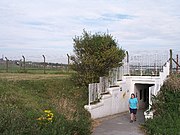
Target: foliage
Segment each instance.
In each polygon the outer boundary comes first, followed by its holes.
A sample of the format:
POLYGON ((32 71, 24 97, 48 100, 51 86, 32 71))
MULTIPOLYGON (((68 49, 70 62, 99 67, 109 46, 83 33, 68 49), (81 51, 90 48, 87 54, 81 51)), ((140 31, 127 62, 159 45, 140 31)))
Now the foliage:
POLYGON ((180 133, 180 121, 179 117, 180 111, 180 78, 173 77, 170 79, 162 86, 160 91, 156 98, 155 96, 153 100, 153 105, 152 107, 155 111, 154 116, 155 114, 154 118, 147 121, 146 122, 144 126, 148 134, 153 135, 179 135, 180 133))
POLYGON ((80 88, 75 86, 68 78, 51 78, 40 80, 42 79, 32 80, 25 80, 9 81, 4 79, 2 80, 0 79, 0 132, 1 135, 16 135, 14 134, 23 135, 32 135, 36 134, 41 135, 86 135, 90 135, 91 131, 91 122, 89 113, 82 107, 87 103, 87 95, 84 91, 84 88, 80 88))
POLYGON ((72 66, 71 66, 74 71, 76 71, 75 78, 75 80, 78 84, 87 86, 90 83, 96 82, 98 81, 100 76, 107 76, 109 72, 110 69, 120 66, 123 59, 125 55, 125 51, 120 48, 118 48, 118 45, 116 41, 111 35, 107 34, 103 34, 97 33, 93 34, 89 33, 84 30, 81 36, 76 37, 72 40, 74 40, 74 50, 75 56, 72 56, 71 59, 73 62, 72 66))

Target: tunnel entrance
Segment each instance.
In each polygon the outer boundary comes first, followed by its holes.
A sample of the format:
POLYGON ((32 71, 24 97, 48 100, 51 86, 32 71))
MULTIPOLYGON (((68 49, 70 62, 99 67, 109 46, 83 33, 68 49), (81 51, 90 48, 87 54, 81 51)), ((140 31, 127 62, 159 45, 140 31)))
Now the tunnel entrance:
POLYGON ((153 86, 155 84, 144 84, 136 83, 134 88, 136 88, 134 90, 135 94, 138 99, 139 103, 139 108, 142 109, 148 109, 149 105, 149 87, 153 86))

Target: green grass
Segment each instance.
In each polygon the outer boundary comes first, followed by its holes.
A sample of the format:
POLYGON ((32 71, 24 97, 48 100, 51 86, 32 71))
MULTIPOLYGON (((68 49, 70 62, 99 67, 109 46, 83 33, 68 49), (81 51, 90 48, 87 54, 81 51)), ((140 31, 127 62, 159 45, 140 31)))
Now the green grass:
POLYGON ((18 79, 9 79, 0 78, 0 134, 5 135, 16 135, 14 134, 23 135, 25 134, 30 135, 36 134, 41 135, 87 135, 91 133, 91 122, 89 113, 84 109, 84 105, 87 104, 87 90, 84 88, 79 88, 73 84, 69 77, 64 77, 56 76, 51 78, 43 79, 32 79, 32 78, 24 80, 18 79), (43 115, 45 110, 49 109, 54 115, 52 122, 39 122, 37 119, 43 115))

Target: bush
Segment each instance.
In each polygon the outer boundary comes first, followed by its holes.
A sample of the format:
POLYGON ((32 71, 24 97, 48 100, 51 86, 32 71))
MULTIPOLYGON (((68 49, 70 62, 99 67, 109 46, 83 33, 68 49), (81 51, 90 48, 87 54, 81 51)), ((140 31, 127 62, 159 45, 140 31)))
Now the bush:
POLYGON ((75 71, 75 75, 74 79, 76 83, 80 86, 88 86, 89 83, 93 83, 98 81, 100 76, 108 76, 111 69, 122 65, 122 63, 121 63, 125 56, 125 51, 121 48, 118 47, 118 43, 117 42, 113 37, 112 35, 104 33, 98 33, 92 34, 83 30, 82 36, 77 36, 73 39, 74 43, 74 55, 70 57, 73 62, 71 65, 72 70, 75 71))
POLYGON ((158 93, 157 97, 155 97, 154 96, 152 109, 154 109, 155 110, 154 117, 152 120, 150 119, 145 122, 144 126, 146 130, 146 132, 150 135, 180 135, 180 121, 179 117, 180 111, 180 78, 175 78, 173 77, 167 81, 161 88, 160 92, 158 93))

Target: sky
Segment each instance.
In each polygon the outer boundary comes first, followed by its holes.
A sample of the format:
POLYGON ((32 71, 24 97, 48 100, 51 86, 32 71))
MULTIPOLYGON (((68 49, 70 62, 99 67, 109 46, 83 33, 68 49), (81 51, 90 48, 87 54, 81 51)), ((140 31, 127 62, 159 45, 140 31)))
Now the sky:
POLYGON ((81 36, 84 28, 87 32, 96 33, 98 32, 103 33, 108 33, 112 35, 114 39, 116 39, 119 47, 130 52, 139 52, 155 50, 159 52, 171 49, 176 51, 180 49, 180 0, 0 0, 0 57, 3 56, 13 60, 20 60, 24 55, 26 59, 32 61, 43 61, 42 55, 45 55, 47 62, 67 63, 67 54, 72 55, 73 53, 73 38, 76 36, 81 36))

